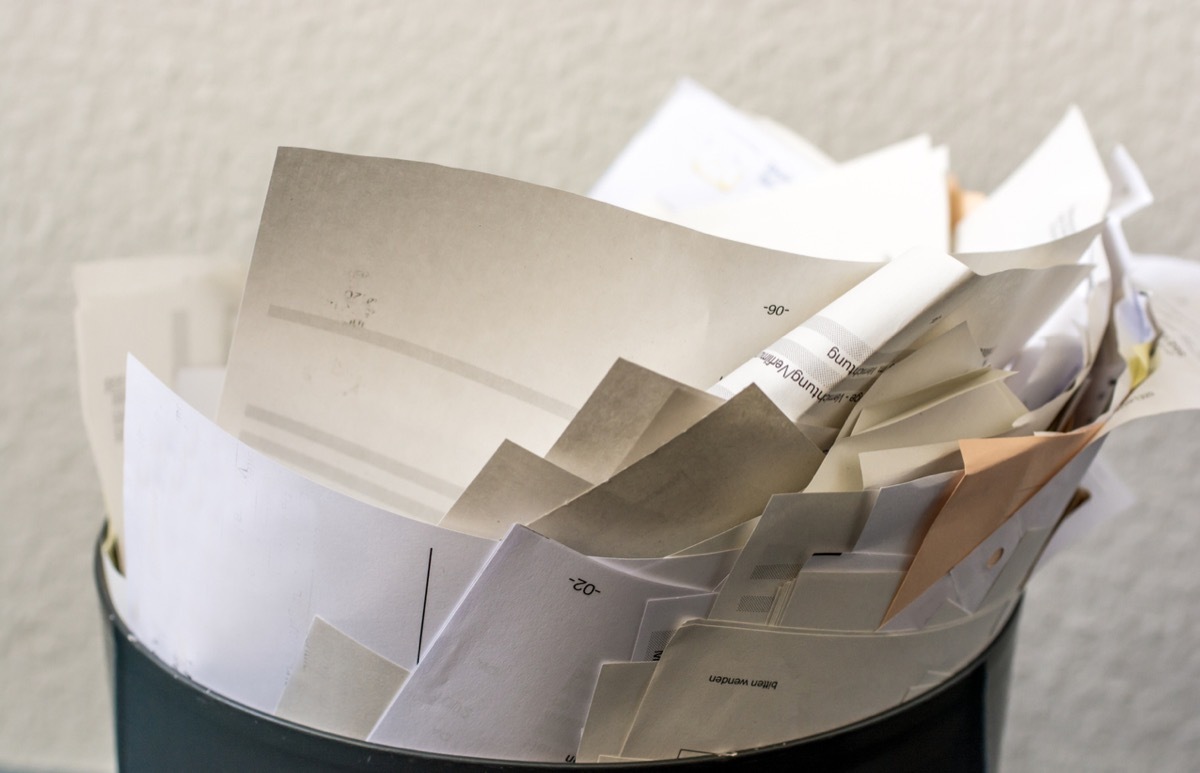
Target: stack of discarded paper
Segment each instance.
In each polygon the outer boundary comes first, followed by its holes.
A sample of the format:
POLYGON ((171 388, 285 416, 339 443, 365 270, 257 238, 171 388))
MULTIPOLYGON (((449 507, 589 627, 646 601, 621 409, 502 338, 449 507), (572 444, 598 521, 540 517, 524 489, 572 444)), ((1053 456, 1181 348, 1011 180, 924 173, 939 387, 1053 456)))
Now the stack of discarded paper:
POLYGON ((139 638, 168 665, 242 704, 351 737, 412 749, 517 760, 651 759, 749 748, 823 731, 878 713, 938 684, 987 645, 1055 537, 1125 504, 1121 487, 1088 468, 1106 432, 1137 417, 1196 406, 1199 269, 1183 261, 1130 255, 1120 220, 1151 200, 1132 161, 1118 147, 1111 181, 1076 109, 986 200, 947 190, 948 153, 922 136, 838 165, 778 125, 739 112, 685 81, 586 198, 493 176, 417 163, 293 149, 279 151, 234 330, 238 267, 188 259, 90 264, 77 273, 82 396, 111 514, 108 583, 120 613, 139 638))

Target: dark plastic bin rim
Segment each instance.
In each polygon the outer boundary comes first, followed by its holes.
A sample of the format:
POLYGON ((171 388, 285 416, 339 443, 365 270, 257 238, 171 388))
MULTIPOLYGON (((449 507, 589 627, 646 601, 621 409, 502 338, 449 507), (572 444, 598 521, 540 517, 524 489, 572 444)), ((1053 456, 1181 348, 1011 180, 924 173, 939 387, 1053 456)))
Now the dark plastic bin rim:
MULTIPOLYGON (((116 612, 105 581, 102 548, 107 531, 106 527, 101 529, 94 551, 93 569, 94 579, 105 617, 117 636, 124 638, 138 653, 180 683, 229 708, 253 716, 259 720, 328 741, 383 754, 401 753, 417 759, 448 762, 467 762, 505 766, 520 765, 522 770, 564 770, 563 762, 536 762, 464 757, 375 744, 330 733, 286 720, 239 703, 211 690, 176 671, 159 658, 140 641, 116 612)), ((755 756, 833 738, 860 730, 935 700, 937 696, 967 679, 987 661, 993 645, 1006 636, 1017 621, 1020 602, 1013 605, 1004 624, 996 632, 988 646, 954 675, 934 688, 913 699, 862 720, 827 731, 780 743, 731 752, 689 758, 613 763, 577 763, 589 770, 621 770, 687 767, 699 759, 715 762, 723 758, 751 759, 755 756)))

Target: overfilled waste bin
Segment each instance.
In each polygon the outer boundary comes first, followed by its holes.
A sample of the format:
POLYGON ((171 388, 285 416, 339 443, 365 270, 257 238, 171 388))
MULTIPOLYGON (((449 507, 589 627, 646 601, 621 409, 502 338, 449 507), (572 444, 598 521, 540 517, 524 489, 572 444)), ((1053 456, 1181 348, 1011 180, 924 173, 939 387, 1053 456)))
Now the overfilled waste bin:
MULTIPOLYGON (((102 535, 95 554, 94 576, 102 608, 113 698, 118 769, 124 773, 151 771, 479 771, 564 770, 580 768, 566 763, 511 762, 442 755, 394 748, 347 739, 285 721, 226 699, 169 668, 136 639, 114 608, 106 584, 101 553, 102 535)), ((689 771, 788 769, 857 772, 976 772, 997 770, 1019 611, 1019 605, 984 651, 947 681, 914 699, 875 716, 835 730, 799 740, 735 753, 639 763, 605 763, 585 765, 596 770, 665 769, 677 768, 689 771)))

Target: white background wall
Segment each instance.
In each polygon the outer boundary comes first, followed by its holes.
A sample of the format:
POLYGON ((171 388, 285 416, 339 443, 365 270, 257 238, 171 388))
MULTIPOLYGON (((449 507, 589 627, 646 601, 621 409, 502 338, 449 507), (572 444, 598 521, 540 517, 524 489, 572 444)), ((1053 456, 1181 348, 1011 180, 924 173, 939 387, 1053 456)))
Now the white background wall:
MULTIPOLYGON (((780 119, 840 159, 925 130, 952 146, 954 166, 968 185, 987 190, 1021 159, 1073 100, 1082 106, 1103 151, 1121 140, 1140 162, 1160 202, 1128 226, 1135 249, 1200 257, 1200 140, 1200 5, 1187 2, 782 2, 523 0, 516 2, 209 2, 0 0, 0 549, 0 768, 107 771, 112 751, 98 613, 88 567, 101 504, 79 417, 71 323, 71 264, 120 254, 219 253, 249 258, 276 145, 284 144, 441 162, 584 191, 682 74, 692 76, 736 104, 780 119)), ((1094 534, 1035 581, 1025 607, 1004 752, 1006 770, 1191 770, 1200 758, 1200 537, 1197 417, 1184 415, 1134 427, 1112 439, 1105 454, 1143 498, 1138 508, 1094 534)))

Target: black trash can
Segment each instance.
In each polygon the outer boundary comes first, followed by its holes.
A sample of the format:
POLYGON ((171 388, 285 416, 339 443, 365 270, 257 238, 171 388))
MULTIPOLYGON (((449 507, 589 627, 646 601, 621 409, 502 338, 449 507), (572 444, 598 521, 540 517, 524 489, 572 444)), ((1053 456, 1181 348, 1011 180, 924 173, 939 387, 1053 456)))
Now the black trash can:
POLYGON ((654 770, 677 769, 684 773, 789 769, 830 773, 984 773, 997 770, 1019 607, 984 652, 946 682, 907 703, 860 722, 800 740, 724 755, 638 763, 573 764, 512 762, 461 757, 397 749, 339 737, 282 720, 228 700, 170 669, 135 638, 115 611, 106 586, 99 542, 95 552, 94 575, 102 607, 114 708, 117 763, 121 773, 224 771, 278 773, 388 771, 435 771, 443 773, 477 773, 481 771, 654 770))

